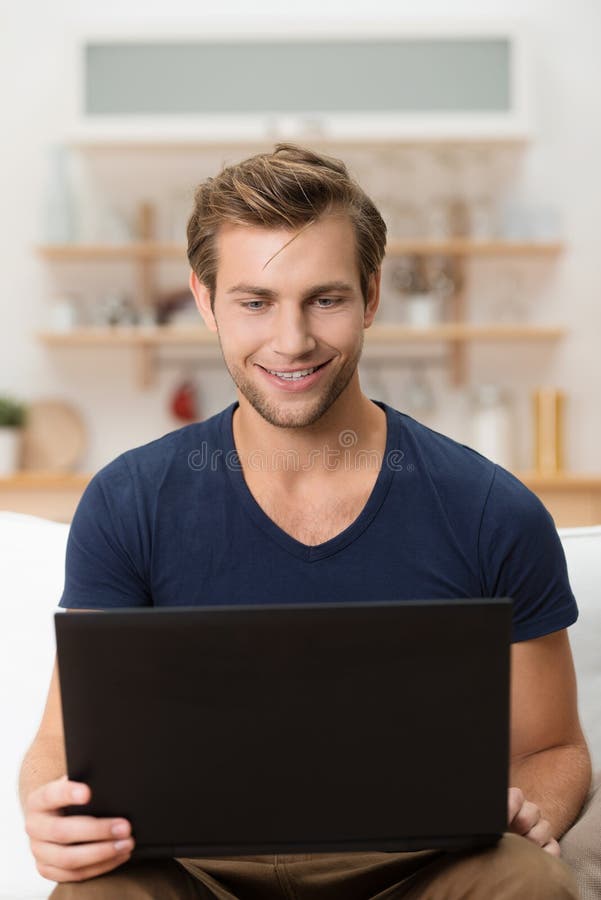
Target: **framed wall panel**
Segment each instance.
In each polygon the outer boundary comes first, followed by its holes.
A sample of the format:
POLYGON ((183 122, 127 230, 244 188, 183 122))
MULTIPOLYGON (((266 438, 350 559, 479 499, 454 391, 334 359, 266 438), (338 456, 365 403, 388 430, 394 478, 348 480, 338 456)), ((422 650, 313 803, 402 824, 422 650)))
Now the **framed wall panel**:
POLYGON ((486 27, 465 24, 401 26, 386 28, 320 32, 299 30, 262 33, 246 29, 237 34, 218 30, 172 35, 148 33, 81 36, 78 47, 78 127, 91 133, 172 135, 240 139, 313 133, 332 138, 528 137, 529 128, 527 75, 523 33, 515 25, 486 27))

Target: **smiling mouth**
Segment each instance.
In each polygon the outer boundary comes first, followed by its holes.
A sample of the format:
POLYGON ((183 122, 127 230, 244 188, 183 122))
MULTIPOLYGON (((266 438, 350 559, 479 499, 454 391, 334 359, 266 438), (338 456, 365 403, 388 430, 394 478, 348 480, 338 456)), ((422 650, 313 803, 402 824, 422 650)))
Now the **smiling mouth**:
POLYGON ((315 372, 322 368, 330 362, 330 359, 325 362, 313 367, 308 367, 303 369, 293 370, 276 370, 269 369, 263 366, 259 366, 271 375, 275 375, 285 380, 298 380, 313 374, 315 372))

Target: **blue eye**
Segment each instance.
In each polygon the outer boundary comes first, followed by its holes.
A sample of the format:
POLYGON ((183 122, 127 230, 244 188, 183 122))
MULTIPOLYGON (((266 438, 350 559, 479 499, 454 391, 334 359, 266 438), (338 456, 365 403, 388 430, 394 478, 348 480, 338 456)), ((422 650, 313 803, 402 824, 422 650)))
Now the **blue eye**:
POLYGON ((242 305, 243 307, 252 311, 257 311, 262 308, 261 305, 265 302, 262 300, 255 300, 251 301, 243 302, 242 305), (253 306, 253 304, 259 304, 259 307, 253 306))
POLYGON ((341 302, 341 298, 321 297, 316 299, 316 303, 320 304, 324 302, 330 305, 327 306, 323 306, 321 304, 319 308, 325 308, 323 309, 331 308, 341 302))

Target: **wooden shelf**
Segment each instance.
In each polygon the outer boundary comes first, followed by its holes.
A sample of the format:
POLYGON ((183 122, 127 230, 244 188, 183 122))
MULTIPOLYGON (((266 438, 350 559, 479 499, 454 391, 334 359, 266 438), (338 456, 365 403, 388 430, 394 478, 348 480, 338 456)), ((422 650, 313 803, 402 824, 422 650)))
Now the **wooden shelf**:
POLYGON ((383 344, 442 341, 451 342, 477 341, 554 340, 563 337, 566 332, 565 328, 558 326, 511 324, 487 325, 456 322, 458 323, 442 323, 436 326, 422 328, 405 325, 384 324, 372 327, 366 331, 366 343, 383 344))
MULTIPOLYGON (((156 353, 160 347, 192 346, 201 348, 197 355, 197 360, 219 358, 219 345, 216 335, 205 327, 148 326, 144 327, 116 327, 84 328, 66 332, 40 332, 38 337, 45 345, 59 347, 118 347, 134 349, 137 355, 136 363, 137 383, 143 389, 150 387, 154 381, 156 365, 156 353)), ((452 352, 461 351, 468 342, 528 341, 539 342, 559 339, 566 333, 563 327, 514 324, 484 325, 461 323, 447 323, 428 328, 420 328, 403 325, 387 324, 375 325, 366 331, 365 349, 385 347, 397 350, 403 345, 443 342, 450 346, 452 352)))
POLYGON ((67 523, 71 521, 81 496, 92 476, 88 473, 35 471, 22 470, 9 477, 0 477, 0 509, 67 523))
MULTIPOLYGON (((0 478, 0 508, 64 522, 70 522, 86 485, 92 477, 92 473, 49 472, 21 471, 10 477, 0 478)), ((529 471, 515 472, 518 478, 538 496, 551 513, 558 527, 601 525, 601 474, 577 474, 573 473, 545 474, 529 471)))
POLYGON ((550 512, 557 527, 575 527, 601 525, 601 474, 573 473, 567 472, 546 474, 535 471, 524 471, 515 475, 536 494, 550 512))
POLYGON ((91 478, 91 474, 83 473, 23 470, 9 476, 0 477, 0 489, 30 490, 48 489, 52 490, 79 489, 83 490, 91 478))
MULTIPOLYGON (((71 521, 79 500, 93 474, 86 472, 47 472, 21 471, 8 478, 0 478, 0 508, 64 522, 71 521)), ((594 525, 601 523, 601 474, 564 472, 560 474, 543 474, 532 471, 523 471, 514 473, 522 482, 539 496, 555 520, 558 527, 594 525)))
POLYGON ((391 239, 387 246, 387 255, 391 256, 412 255, 420 255, 424 256, 433 255, 466 257, 470 256, 485 257, 514 256, 540 256, 551 257, 559 255, 564 249, 564 244, 560 242, 510 241, 497 240, 483 241, 464 239, 442 240, 438 241, 413 239, 407 240, 391 239))
POLYGON ((45 260, 70 262, 83 261, 135 261, 165 258, 166 259, 179 259, 187 263, 186 248, 184 244, 176 243, 149 241, 140 241, 129 243, 111 245, 107 244, 53 244, 41 245, 36 248, 38 254, 45 260))
POLYGON ((314 150, 328 153, 339 152, 354 148, 376 151, 393 147, 408 147, 429 148, 433 146, 486 148, 507 146, 521 148, 529 144, 532 135, 526 130, 511 128, 483 128, 474 134, 461 127, 461 133, 453 134, 444 129, 439 131, 422 127, 410 133, 400 134, 390 133, 365 135, 325 133, 321 130, 292 135, 280 130, 264 136, 253 134, 198 134, 198 130, 177 126, 157 128, 133 122, 128 126, 102 123, 88 126, 70 136, 69 145, 83 151, 183 153, 210 151, 221 151, 229 154, 233 149, 243 149, 249 152, 271 152, 276 142, 291 140, 310 145, 314 150))
MULTIPOLYGON (((464 257, 472 256, 481 257, 517 256, 522 257, 542 256, 551 257, 559 255, 565 249, 562 242, 503 241, 480 241, 462 239, 435 241, 424 239, 401 240, 392 238, 387 244, 387 256, 420 255, 426 256, 437 255, 464 257)), ((187 262, 186 244, 175 242, 140 241, 127 244, 42 244, 35 249, 44 260, 69 262, 84 261, 122 261, 175 259, 187 262)))
MULTIPOLYGON (((79 488, 83 489, 93 477, 93 473, 38 471, 28 471, 22 470, 9 477, 0 477, 0 488, 31 489, 52 489, 79 488)), ((533 490, 555 489, 560 490, 582 490, 601 489, 601 474, 573 473, 565 472, 554 474, 546 474, 533 471, 519 471, 514 473, 517 478, 533 490)))
POLYGON ((38 338, 46 344, 64 346, 81 346, 100 345, 135 347, 169 345, 202 345, 218 347, 218 342, 215 334, 204 327, 149 326, 131 327, 115 326, 113 327, 96 327, 73 329, 72 331, 60 332, 45 331, 38 334, 38 338))
POLYGON ((534 492, 546 490, 577 491, 601 490, 601 475, 596 475, 564 472, 555 474, 549 473, 541 473, 534 471, 527 471, 514 474, 534 492))
MULTIPOLYGON (((447 342, 470 341, 513 341, 518 340, 539 341, 560 339, 565 333, 564 327, 552 326, 513 324, 487 325, 463 323, 447 323, 427 328, 390 324, 374 325, 366 331, 366 345, 391 345, 402 343, 443 341, 447 342)), ((217 335, 203 327, 178 327, 174 326, 122 327, 117 326, 101 328, 83 328, 65 332, 40 332, 37 337, 47 345, 68 346, 126 346, 131 347, 173 345, 203 345, 207 347, 218 347, 217 335)))

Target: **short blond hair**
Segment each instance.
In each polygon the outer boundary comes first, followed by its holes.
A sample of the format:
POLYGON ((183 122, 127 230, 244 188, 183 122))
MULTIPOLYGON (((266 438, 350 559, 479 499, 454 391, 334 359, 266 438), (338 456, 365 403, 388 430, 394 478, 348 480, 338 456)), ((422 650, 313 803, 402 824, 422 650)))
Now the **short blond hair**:
POLYGON ((386 243, 386 224, 373 202, 350 175, 344 162, 291 143, 277 143, 273 152, 259 154, 224 168, 216 177, 209 177, 196 188, 194 207, 187 226, 188 260, 199 281, 209 289, 212 307, 214 303, 218 262, 217 253, 217 237, 219 226, 226 223, 295 229, 309 224, 330 213, 341 213, 349 216, 356 235, 356 248, 361 290, 366 303, 370 276, 380 268, 384 256, 386 243))

